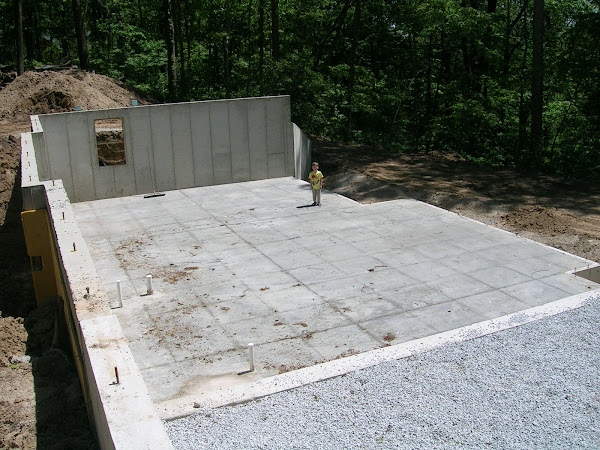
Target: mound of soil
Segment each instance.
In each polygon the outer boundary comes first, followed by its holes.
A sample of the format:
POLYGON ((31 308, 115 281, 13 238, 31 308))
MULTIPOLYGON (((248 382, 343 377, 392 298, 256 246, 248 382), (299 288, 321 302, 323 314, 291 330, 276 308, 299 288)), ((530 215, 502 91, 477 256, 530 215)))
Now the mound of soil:
POLYGON ((0 91, 0 133, 13 132, 16 125, 29 127, 29 116, 39 114, 72 111, 79 105, 84 110, 104 109, 129 106, 134 98, 140 105, 149 103, 120 85, 111 78, 98 74, 76 70, 61 71, 27 72, 17 78, 0 91))
POLYGON ((109 165, 114 165, 125 164, 126 160, 126 154, 123 134, 122 130, 104 130, 96 132, 96 139, 98 151, 98 157, 100 165, 106 166, 109 165))

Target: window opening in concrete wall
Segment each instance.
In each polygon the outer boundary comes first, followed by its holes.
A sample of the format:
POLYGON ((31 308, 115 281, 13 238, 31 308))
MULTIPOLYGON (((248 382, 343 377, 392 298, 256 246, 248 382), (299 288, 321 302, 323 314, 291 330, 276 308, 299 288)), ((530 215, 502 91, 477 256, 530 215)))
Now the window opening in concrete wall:
POLYGON ((125 145, 123 125, 123 118, 109 118, 107 119, 96 119, 94 123, 99 166, 125 165, 126 161, 125 145))

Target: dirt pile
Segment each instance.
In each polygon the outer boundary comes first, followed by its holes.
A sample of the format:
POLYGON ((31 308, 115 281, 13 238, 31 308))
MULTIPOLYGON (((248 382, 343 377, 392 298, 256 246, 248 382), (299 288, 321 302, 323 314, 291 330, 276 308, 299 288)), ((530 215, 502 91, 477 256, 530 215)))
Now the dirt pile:
POLYGON ((5 217, 12 195, 12 193, 18 171, 17 170, 20 161, 20 148, 18 135, 11 135, 7 136, 0 136, 0 225, 5 223, 5 217))
POLYGON ((0 88, 2 88, 9 84, 11 82, 17 77, 17 73, 13 71, 6 72, 1 70, 0 71, 0 88))
POLYGON ((16 362, 16 357, 22 356, 26 354, 27 333, 24 324, 24 318, 19 318, 8 317, 0 319, 0 341, 2 341, 2 346, 0 349, 0 367, 8 367, 16 362))
POLYGON ((565 233, 574 228, 578 221, 574 215, 569 213, 563 214, 556 208, 545 208, 541 206, 526 206, 518 209, 501 217, 502 221, 506 226, 514 228, 520 228, 524 231, 537 232, 546 231, 550 233, 554 236, 565 233))
POLYGON ((29 126, 29 116, 31 115, 71 111, 75 110, 76 106, 81 106, 82 110, 105 109, 129 106, 134 98, 140 104, 147 104, 148 102, 121 86, 111 78, 98 74, 74 70, 59 71, 27 72, 15 79, 0 91, 0 132, 6 133, 8 129, 16 124, 29 126))

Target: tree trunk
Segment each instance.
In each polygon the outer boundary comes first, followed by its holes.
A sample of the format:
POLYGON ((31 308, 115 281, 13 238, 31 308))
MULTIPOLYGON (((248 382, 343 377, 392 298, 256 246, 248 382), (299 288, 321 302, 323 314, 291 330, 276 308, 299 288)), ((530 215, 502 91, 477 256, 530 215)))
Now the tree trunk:
POLYGON ((72 0, 72 4, 74 17, 75 30, 76 34, 78 50, 78 54, 80 62, 80 68, 83 70, 89 70, 89 57, 87 40, 83 17, 80 0, 72 0))
POLYGON ((533 7, 533 57, 532 61, 531 116, 531 157, 534 163, 540 159, 543 144, 543 102, 544 60, 543 51, 544 29, 544 0, 534 0, 533 7))
MULTIPOLYGON (((463 56, 463 62, 466 75, 466 84, 468 88, 474 92, 478 93, 482 92, 482 74, 487 64, 476 43, 472 37, 468 38, 464 36, 461 41, 463 56)), ((480 5, 478 1, 472 0, 469 7, 476 10, 480 10, 480 5)), ((466 1, 462 0, 461 6, 465 8, 467 7, 466 1)), ((482 38, 485 43, 488 37, 484 36, 482 38)))
POLYGON ((278 60, 280 56, 279 31, 278 14, 279 16, 278 7, 278 0, 271 0, 271 20, 272 42, 272 55, 274 60, 278 60))
POLYGON ((24 31, 24 38, 26 51, 26 55, 31 59, 39 59, 39 42, 35 16, 36 12, 31 4, 31 0, 26 0, 24 7, 24 20, 25 24, 24 31))
POLYGON ((248 67, 246 77, 246 88, 245 93, 246 97, 250 97, 250 83, 252 76, 252 65, 253 45, 252 22, 252 0, 248 0, 247 23, 247 40, 248 44, 247 51, 247 61, 248 67))
POLYGON ((139 17, 139 26, 142 27, 144 23, 144 18, 142 6, 141 1, 142 0, 138 0, 137 4, 139 17))
POLYGON ((163 4, 164 14, 163 18, 165 26, 165 39, 167 48, 168 78, 168 101, 172 102, 176 101, 176 57, 173 20, 172 13, 172 7, 171 0, 164 0, 163 4))
POLYGON ((514 19, 511 18, 511 7, 510 2, 507 3, 506 10, 506 22, 504 38, 503 55, 503 66, 502 70, 504 75, 508 77, 510 66, 510 61, 514 53, 518 47, 518 44, 513 45, 511 42, 511 36, 514 28, 525 14, 528 5, 528 1, 524 1, 523 5, 514 19))
MULTIPOLYGON (((429 36, 426 53, 427 57, 426 84, 426 93, 425 98, 426 102, 425 109, 425 117, 420 127, 419 133, 420 135, 427 132, 427 128, 432 121, 433 117, 432 72, 433 50, 433 36, 431 33, 429 36)), ((429 143, 430 139, 428 137, 427 142, 427 150, 429 150, 429 143)))
POLYGON ((327 41, 333 34, 339 31, 344 24, 347 13, 350 8, 352 4, 352 0, 345 0, 344 6, 332 25, 331 26, 321 40, 318 41, 314 47, 315 49, 313 52, 313 63, 316 68, 319 63, 327 41))
POLYGON ((177 54, 176 58, 178 58, 179 62, 178 80, 177 84, 179 88, 180 94, 177 98, 184 99, 187 97, 187 85, 185 65, 184 40, 182 26, 183 28, 183 17, 181 4, 181 0, 173 0, 174 2, 173 9, 174 7, 174 25, 175 47, 177 54))
POLYGON ((264 28, 265 24, 264 15, 264 0, 259 0, 259 51, 259 91, 260 95, 264 95, 264 57, 265 37, 264 28))
MULTIPOLYGON (((523 38, 524 46, 522 58, 521 69, 520 91, 519 110, 519 124, 518 128, 519 132, 519 139, 518 143, 519 147, 519 158, 521 161, 525 161, 524 154, 528 146, 527 143, 527 130, 526 130, 529 111, 525 104, 525 85, 524 74, 526 73, 527 61, 527 57, 529 49, 529 44, 528 21, 524 17, 523 24, 523 38)), ((527 7, 528 0, 524 1, 524 7, 527 7)))
POLYGON ((356 56, 357 52, 358 38, 360 28, 361 8, 361 0, 356 0, 354 15, 353 26, 352 46, 351 51, 348 90, 348 96, 347 98, 348 108, 346 134, 346 142, 351 139, 352 125, 353 117, 352 118, 353 103, 352 105, 353 97, 353 92, 355 77, 356 56))
POLYGON ((16 0, 15 6, 16 8, 16 39, 17 61, 17 71, 18 75, 24 74, 24 62, 23 45, 22 6, 22 0, 16 0))
POLYGON ((229 98, 230 96, 230 63, 231 27, 231 21, 230 0, 226 0, 226 35, 224 39, 225 61, 226 93, 226 97, 229 98))

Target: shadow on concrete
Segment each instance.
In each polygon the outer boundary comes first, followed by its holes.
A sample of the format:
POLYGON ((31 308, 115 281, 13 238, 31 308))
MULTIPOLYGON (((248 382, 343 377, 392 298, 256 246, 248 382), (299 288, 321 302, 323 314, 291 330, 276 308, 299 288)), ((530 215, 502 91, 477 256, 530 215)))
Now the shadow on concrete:
POLYGON ((37 449, 99 449, 88 418, 80 383, 64 331, 59 333, 60 313, 61 308, 58 301, 48 303, 33 310, 24 321, 28 333, 27 352, 31 359, 36 405, 37 449))

